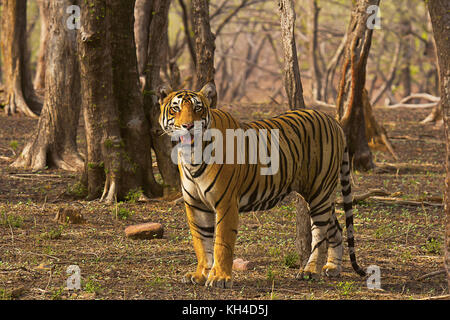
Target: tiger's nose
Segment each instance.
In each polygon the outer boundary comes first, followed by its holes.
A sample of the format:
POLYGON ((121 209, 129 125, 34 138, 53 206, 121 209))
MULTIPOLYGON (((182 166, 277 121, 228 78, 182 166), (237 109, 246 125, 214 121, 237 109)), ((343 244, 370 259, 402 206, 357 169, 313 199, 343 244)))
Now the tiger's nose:
POLYGON ((184 129, 189 130, 194 127, 194 123, 185 123, 187 124, 183 124, 182 126, 184 129))

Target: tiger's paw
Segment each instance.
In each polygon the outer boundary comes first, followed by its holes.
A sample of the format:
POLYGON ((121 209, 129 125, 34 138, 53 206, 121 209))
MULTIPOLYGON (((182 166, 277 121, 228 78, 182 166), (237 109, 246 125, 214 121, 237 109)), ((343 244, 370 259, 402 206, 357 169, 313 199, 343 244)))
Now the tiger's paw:
POLYGON ((193 272, 187 272, 182 279, 183 284, 184 283, 191 284, 195 284, 204 285, 206 281, 206 277, 201 273, 193 272))
POLYGON ((328 262, 323 268, 322 270, 323 274, 324 274, 329 277, 335 277, 339 276, 342 268, 340 266, 333 263, 328 262))
POLYGON ((300 280, 319 280, 320 278, 320 274, 315 272, 301 271, 297 274, 296 278, 300 280))
POLYGON ((300 269, 296 277, 297 279, 304 280, 316 280, 320 279, 320 273, 316 272, 315 269, 315 264, 310 264, 306 266, 305 267, 304 269, 300 269))
POLYGON ((232 286, 232 282, 231 275, 228 275, 223 272, 219 272, 211 270, 205 285, 211 287, 215 287, 225 289, 230 289, 232 286))

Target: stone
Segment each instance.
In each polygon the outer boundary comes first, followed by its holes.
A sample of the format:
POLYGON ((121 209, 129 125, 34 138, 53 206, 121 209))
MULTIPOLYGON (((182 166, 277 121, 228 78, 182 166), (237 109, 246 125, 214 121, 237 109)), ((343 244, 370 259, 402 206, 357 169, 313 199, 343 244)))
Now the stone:
POLYGON ((246 271, 254 269, 255 265, 255 264, 249 261, 246 261, 240 258, 234 259, 232 269, 238 271, 246 271))
POLYGON ((21 297, 26 291, 27 290, 23 287, 19 287, 14 289, 11 291, 11 298, 13 299, 17 299, 21 297))
POLYGON ((82 214, 76 212, 72 209, 68 208, 60 208, 57 213, 54 219, 52 219, 56 222, 64 224, 66 223, 77 224, 81 224, 85 222, 85 220, 82 214))
POLYGON ((146 223, 135 225, 129 226, 125 229, 125 233, 128 238, 135 239, 159 239, 163 237, 164 230, 162 225, 159 223, 153 223, 149 222, 151 223, 146 223))

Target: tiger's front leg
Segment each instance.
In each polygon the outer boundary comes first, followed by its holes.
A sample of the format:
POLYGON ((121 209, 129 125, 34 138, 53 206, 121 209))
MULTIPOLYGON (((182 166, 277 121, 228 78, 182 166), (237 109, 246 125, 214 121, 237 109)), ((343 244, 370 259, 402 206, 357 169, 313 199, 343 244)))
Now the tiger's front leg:
POLYGON ((196 254, 198 264, 195 272, 190 272, 186 273, 182 282, 204 285, 209 272, 213 264, 214 236, 215 221, 216 221, 214 212, 202 207, 202 203, 195 203, 195 208, 185 201, 185 203, 187 218, 193 242, 194 250, 196 254))
POLYGON ((207 286, 212 286, 222 288, 232 288, 232 269, 234 249, 237 235, 238 221, 238 205, 234 203, 227 203, 227 205, 216 209, 216 231, 214 247, 214 264, 208 276, 206 283, 207 286))

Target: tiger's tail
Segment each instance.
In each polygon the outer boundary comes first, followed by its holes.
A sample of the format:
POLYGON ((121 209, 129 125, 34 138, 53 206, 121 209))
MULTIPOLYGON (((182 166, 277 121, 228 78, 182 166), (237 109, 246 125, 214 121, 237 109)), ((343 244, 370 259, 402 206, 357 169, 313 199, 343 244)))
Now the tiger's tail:
POLYGON ((352 266, 356 273, 362 276, 366 276, 366 272, 357 264, 355 252, 354 241, 354 228, 353 217, 352 202, 353 200, 351 191, 350 174, 350 168, 348 148, 346 145, 344 152, 340 175, 345 215, 346 224, 347 240, 349 252, 350 259, 352 266))

